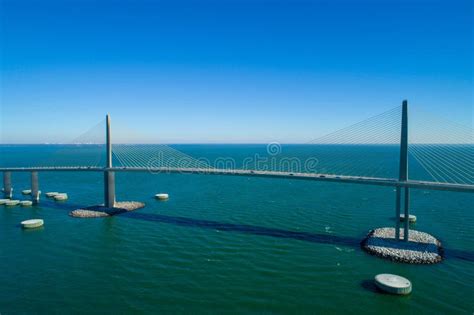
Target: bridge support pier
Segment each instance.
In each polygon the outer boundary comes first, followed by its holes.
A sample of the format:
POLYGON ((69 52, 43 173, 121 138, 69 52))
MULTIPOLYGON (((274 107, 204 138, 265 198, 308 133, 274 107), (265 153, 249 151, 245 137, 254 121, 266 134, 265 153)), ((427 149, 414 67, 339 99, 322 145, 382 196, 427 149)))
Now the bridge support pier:
MULTIPOLYGON (((409 188, 405 186, 404 191, 404 224, 403 229, 404 227, 404 232, 403 237, 404 241, 408 241, 409 233, 409 211, 410 193, 409 188)), ((402 194, 401 187, 396 187, 396 214, 395 239, 400 240, 400 225, 401 205, 401 200, 402 194)))
POLYGON ((33 203, 37 204, 39 201, 40 196, 39 187, 38 172, 34 171, 32 172, 31 173, 31 196, 33 203))
POLYGON ((396 223, 395 228, 395 239, 398 240, 400 239, 400 224, 401 204, 401 189, 402 188, 398 187, 396 189, 396 212, 395 219, 396 223))
POLYGON ((116 199, 115 196, 115 173, 112 171, 105 171, 104 174, 104 205, 111 208, 114 207, 116 199))
POLYGON ((12 198, 13 192, 11 181, 11 172, 5 171, 7 172, 3 172, 3 187, 4 197, 7 198, 12 198))
POLYGON ((408 186, 403 189, 405 190, 404 203, 404 241, 406 241, 407 242, 409 238, 409 206, 410 194, 408 186))

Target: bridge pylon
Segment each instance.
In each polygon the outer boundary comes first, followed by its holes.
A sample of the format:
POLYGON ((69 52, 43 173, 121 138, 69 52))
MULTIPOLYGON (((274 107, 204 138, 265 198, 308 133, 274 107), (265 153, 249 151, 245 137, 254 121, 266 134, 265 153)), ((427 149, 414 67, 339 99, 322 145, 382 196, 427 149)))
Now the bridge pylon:
MULTIPOLYGON (((408 182, 408 104, 406 99, 402 103, 401 135, 400 146, 399 176, 399 182, 408 182)), ((404 188, 404 241, 408 241, 409 235, 409 187, 405 186, 404 188)), ((396 190, 396 217, 395 236, 396 240, 400 240, 400 223, 401 203, 402 187, 397 185, 396 190)))
POLYGON ((115 203, 115 175, 114 171, 111 171, 112 165, 112 153, 110 120, 110 116, 111 115, 107 114, 106 119, 106 166, 104 170, 104 205, 107 207, 114 207, 115 203))

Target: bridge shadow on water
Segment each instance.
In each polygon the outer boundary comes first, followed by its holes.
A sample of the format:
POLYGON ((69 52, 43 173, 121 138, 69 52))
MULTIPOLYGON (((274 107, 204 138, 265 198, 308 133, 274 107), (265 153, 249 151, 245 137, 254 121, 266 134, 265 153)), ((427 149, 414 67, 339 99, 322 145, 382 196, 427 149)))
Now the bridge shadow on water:
MULTIPOLYGON (((318 233, 293 231, 288 230, 243 224, 228 223, 216 221, 177 216, 150 213, 130 212, 123 210, 115 212, 115 216, 144 221, 171 224, 178 226, 196 228, 208 229, 220 231, 255 235, 297 240, 321 244, 331 244, 359 248, 362 240, 362 238, 349 237, 318 233)), ((444 248, 444 259, 455 258, 471 262, 474 262, 474 252, 462 250, 444 248)), ((89 208, 87 206, 46 201, 41 203, 48 207, 71 211, 77 209, 89 208)))
POLYGON ((162 223, 173 224, 179 226, 201 228, 229 232, 233 232, 256 235, 299 240, 316 243, 330 244, 334 244, 357 247, 360 246, 360 240, 355 238, 325 234, 321 234, 306 232, 291 231, 287 230, 251 225, 229 223, 184 217, 145 213, 132 213, 128 212, 120 215, 122 217, 162 223))

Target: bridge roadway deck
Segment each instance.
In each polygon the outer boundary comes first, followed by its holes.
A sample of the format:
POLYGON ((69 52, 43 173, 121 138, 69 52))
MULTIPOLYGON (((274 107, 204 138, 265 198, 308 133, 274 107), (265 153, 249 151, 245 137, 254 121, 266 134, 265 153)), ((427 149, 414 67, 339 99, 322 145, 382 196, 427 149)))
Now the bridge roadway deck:
POLYGON ((101 172, 105 171, 124 172, 174 173, 187 174, 222 175, 247 176, 263 177, 282 178, 304 180, 322 181, 348 183, 383 186, 406 187, 420 189, 439 190, 474 193, 474 185, 434 182, 413 180, 401 181, 396 179, 371 177, 310 173, 302 173, 275 171, 266 171, 250 170, 228 169, 198 168, 148 167, 114 167, 110 168, 77 166, 79 167, 20 167, 0 168, 0 172, 30 172, 35 171, 39 172, 52 171, 62 171, 101 172))

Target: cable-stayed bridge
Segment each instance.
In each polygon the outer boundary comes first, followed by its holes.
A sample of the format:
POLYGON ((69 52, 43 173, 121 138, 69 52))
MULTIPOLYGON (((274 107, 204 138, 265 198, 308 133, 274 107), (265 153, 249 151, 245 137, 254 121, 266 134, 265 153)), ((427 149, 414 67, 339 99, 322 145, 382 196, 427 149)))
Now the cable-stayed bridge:
MULTIPOLYGON (((423 113, 418 121, 408 120, 408 106, 405 100, 402 105, 360 122, 311 141, 301 146, 289 147, 284 153, 281 145, 274 143, 268 145, 265 152, 258 152, 251 156, 242 157, 240 162, 237 158, 207 157, 197 157, 183 147, 161 144, 113 144, 109 117, 66 145, 50 147, 50 154, 38 155, 36 165, 12 165, 7 156, 0 166, 0 170, 3 174, 4 192, 7 197, 12 196, 12 172, 31 172, 31 189, 34 202, 39 200, 38 173, 47 171, 104 172, 104 200, 106 206, 113 207, 115 203, 115 172, 138 172, 252 176, 374 185, 391 186, 396 189, 395 210, 398 218, 403 208, 406 218, 409 214, 409 193, 411 188, 474 193, 474 150, 472 129, 423 113)), ((408 237, 408 220, 405 220, 404 240, 408 237)), ((399 232, 399 220, 395 230, 399 232)))

